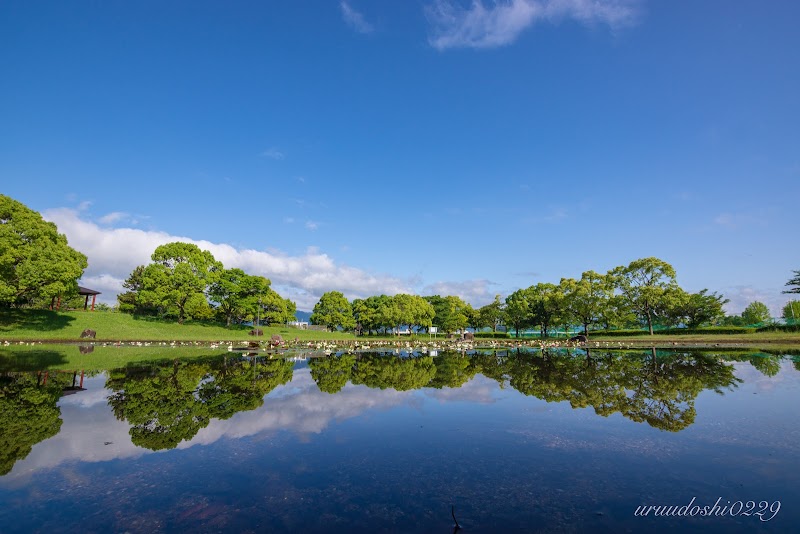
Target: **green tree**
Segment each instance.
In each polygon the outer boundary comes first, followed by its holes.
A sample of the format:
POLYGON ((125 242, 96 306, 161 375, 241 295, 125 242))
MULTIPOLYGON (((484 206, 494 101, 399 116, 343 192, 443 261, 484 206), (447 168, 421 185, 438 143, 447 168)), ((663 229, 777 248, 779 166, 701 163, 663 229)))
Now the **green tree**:
POLYGON ((530 304, 529 291, 526 289, 519 289, 506 297, 505 302, 505 323, 515 329, 515 337, 519 337, 519 331, 532 326, 532 320, 530 310, 530 304))
POLYGON ((365 330, 368 335, 374 330, 377 331, 382 328, 386 328, 393 325, 394 317, 392 298, 385 295, 371 296, 366 299, 355 299, 352 304, 353 314, 357 324, 357 330, 362 334, 365 330))
POLYGON ((422 297, 433 307, 435 314, 432 321, 432 325, 447 333, 451 333, 466 328, 468 321, 468 314, 471 307, 470 305, 457 296, 450 296, 442 297, 438 295, 422 297))
POLYGON ((23 204, 5 195, 0 195, 0 307, 17 307, 27 304, 35 299, 48 300, 59 295, 77 291, 77 282, 88 265, 86 256, 70 247, 65 236, 59 233, 54 223, 44 221, 39 213, 30 209, 23 204))
MULTIPOLYGON (((295 320, 296 308, 296 303, 289 299, 281 297, 278 293, 271 288, 267 288, 265 295, 261 298, 260 303, 261 309, 260 316, 263 322, 268 324, 275 323, 285 324, 295 320)), ((251 315, 249 319, 255 319, 255 315, 251 315)))
POLYGON ((428 328, 432 325, 432 321, 435 314, 434 307, 420 296, 404 294, 397 294, 392 297, 392 304, 395 312, 394 315, 395 326, 407 325, 412 333, 415 328, 428 328))
POLYGON ((341 292, 335 291, 331 291, 323 294, 318 302, 314 307, 310 320, 313 324, 325 326, 331 330, 335 330, 338 327, 344 330, 351 330, 355 328, 355 321, 350 303, 347 300, 341 292))
POLYGON ((800 300, 791 300, 783 307, 782 312, 782 316, 788 323, 792 324, 796 324, 799 319, 800 321, 800 300))
POLYGON ((687 293, 682 290, 678 289, 672 301, 672 306, 667 311, 667 315, 673 324, 683 323, 690 328, 695 328, 721 320, 725 316, 723 305, 730 302, 722 296, 715 293, 708 294, 708 290, 704 289, 696 293, 687 293))
POLYGON ((562 279, 560 284, 563 288, 566 308, 571 318, 584 327, 584 335, 588 336, 590 326, 600 322, 601 318, 608 307, 613 293, 613 286, 608 276, 591 271, 585 271, 582 275, 580 280, 568 279, 562 279))
POLYGON ((218 304, 218 310, 226 318, 226 323, 229 327, 234 320, 238 322, 247 316, 256 315, 260 300, 266 300, 270 285, 270 281, 264 277, 249 275, 242 270, 237 268, 232 269, 222 269, 209 288, 208 294, 210 299, 218 304))
POLYGON ((791 288, 782 292, 788 294, 793 294, 800 293, 800 270, 793 271, 794 275, 785 285, 791 288))
POLYGON ((754 301, 745 308, 742 314, 742 317, 746 325, 752 325, 767 322, 771 320, 771 314, 768 307, 760 301, 754 301))
POLYGON ((527 289, 531 323, 540 327, 540 336, 546 339, 549 328, 562 323, 567 311, 563 294, 559 287, 551 283, 539 283, 527 289))
POLYGON ((675 270, 671 265, 657 258, 651 257, 632 261, 627 267, 618 267, 614 269, 610 273, 626 303, 635 314, 647 324, 650 334, 653 335, 653 322, 656 317, 670 307, 672 299, 678 296, 675 270))
POLYGON ((495 333, 498 327, 502 325, 504 310, 504 306, 499 295, 495 295, 494 301, 478 309, 478 323, 480 327, 487 327, 491 328, 495 333))
POLYGON ((146 266, 142 275, 142 289, 139 296, 142 302, 163 309, 173 307, 177 310, 178 322, 182 324, 187 317, 187 304, 193 304, 197 308, 198 298, 204 298, 208 287, 216 282, 220 272, 223 268, 221 263, 215 260, 210 252, 201 250, 194 244, 174 242, 157 247, 151 257, 154 262, 146 266))
POLYGON ((145 265, 140 265, 135 268, 127 279, 122 284, 128 291, 121 293, 117 296, 120 312, 129 313, 135 315, 152 315, 156 314, 157 310, 151 306, 147 306, 141 302, 140 294, 143 288, 143 277, 145 269, 145 265))

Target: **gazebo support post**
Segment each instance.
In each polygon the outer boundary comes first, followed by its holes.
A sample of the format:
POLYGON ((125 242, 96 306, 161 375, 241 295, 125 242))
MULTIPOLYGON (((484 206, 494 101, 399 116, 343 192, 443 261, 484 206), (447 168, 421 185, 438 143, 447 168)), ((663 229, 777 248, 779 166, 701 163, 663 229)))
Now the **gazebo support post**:
MULTIPOLYGON (((96 295, 94 295, 93 294, 92 299, 91 311, 94 311, 95 307, 96 297, 96 295)), ((87 295, 87 299, 88 301, 88 297, 87 295)))

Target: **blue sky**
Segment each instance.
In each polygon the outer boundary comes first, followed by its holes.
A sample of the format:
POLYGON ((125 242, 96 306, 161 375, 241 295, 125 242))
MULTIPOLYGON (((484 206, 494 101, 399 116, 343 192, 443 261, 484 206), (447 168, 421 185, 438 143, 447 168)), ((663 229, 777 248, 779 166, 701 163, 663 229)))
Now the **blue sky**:
POLYGON ((727 309, 738 313, 750 300, 763 300, 777 313, 788 297, 779 293, 800 262, 796 223, 800 173, 800 5, 795 2, 704 2, 552 0, 475 1, 300 0, 289 2, 3 2, 0 6, 0 178, 2 192, 41 212, 90 258, 83 284, 102 290, 108 302, 135 265, 145 263, 157 244, 178 238, 202 243, 226 264, 268 276, 278 290, 309 310, 323 291, 339 289, 350 298, 382 293, 459 294, 477 306, 521 287, 607 269, 650 255, 672 262, 684 289, 720 291, 732 300, 727 309))

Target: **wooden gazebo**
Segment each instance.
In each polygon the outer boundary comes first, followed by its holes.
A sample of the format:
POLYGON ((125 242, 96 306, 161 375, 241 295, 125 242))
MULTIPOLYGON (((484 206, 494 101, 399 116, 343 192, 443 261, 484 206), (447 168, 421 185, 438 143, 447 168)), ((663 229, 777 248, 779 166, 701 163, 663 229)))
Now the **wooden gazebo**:
POLYGON ((80 286, 78 286, 78 294, 85 297, 85 301, 84 310, 86 310, 88 306, 89 295, 92 297, 91 311, 94 311, 96 299, 97 294, 98 295, 102 293, 100 292, 80 286))

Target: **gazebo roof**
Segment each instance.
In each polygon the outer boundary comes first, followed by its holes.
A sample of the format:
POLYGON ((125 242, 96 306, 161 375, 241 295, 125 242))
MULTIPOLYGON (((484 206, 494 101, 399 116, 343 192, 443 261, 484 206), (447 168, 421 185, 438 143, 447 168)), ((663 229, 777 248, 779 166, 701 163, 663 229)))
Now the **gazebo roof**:
POLYGON ((84 295, 97 295, 101 294, 101 292, 80 286, 78 286, 78 294, 83 296, 84 295))

